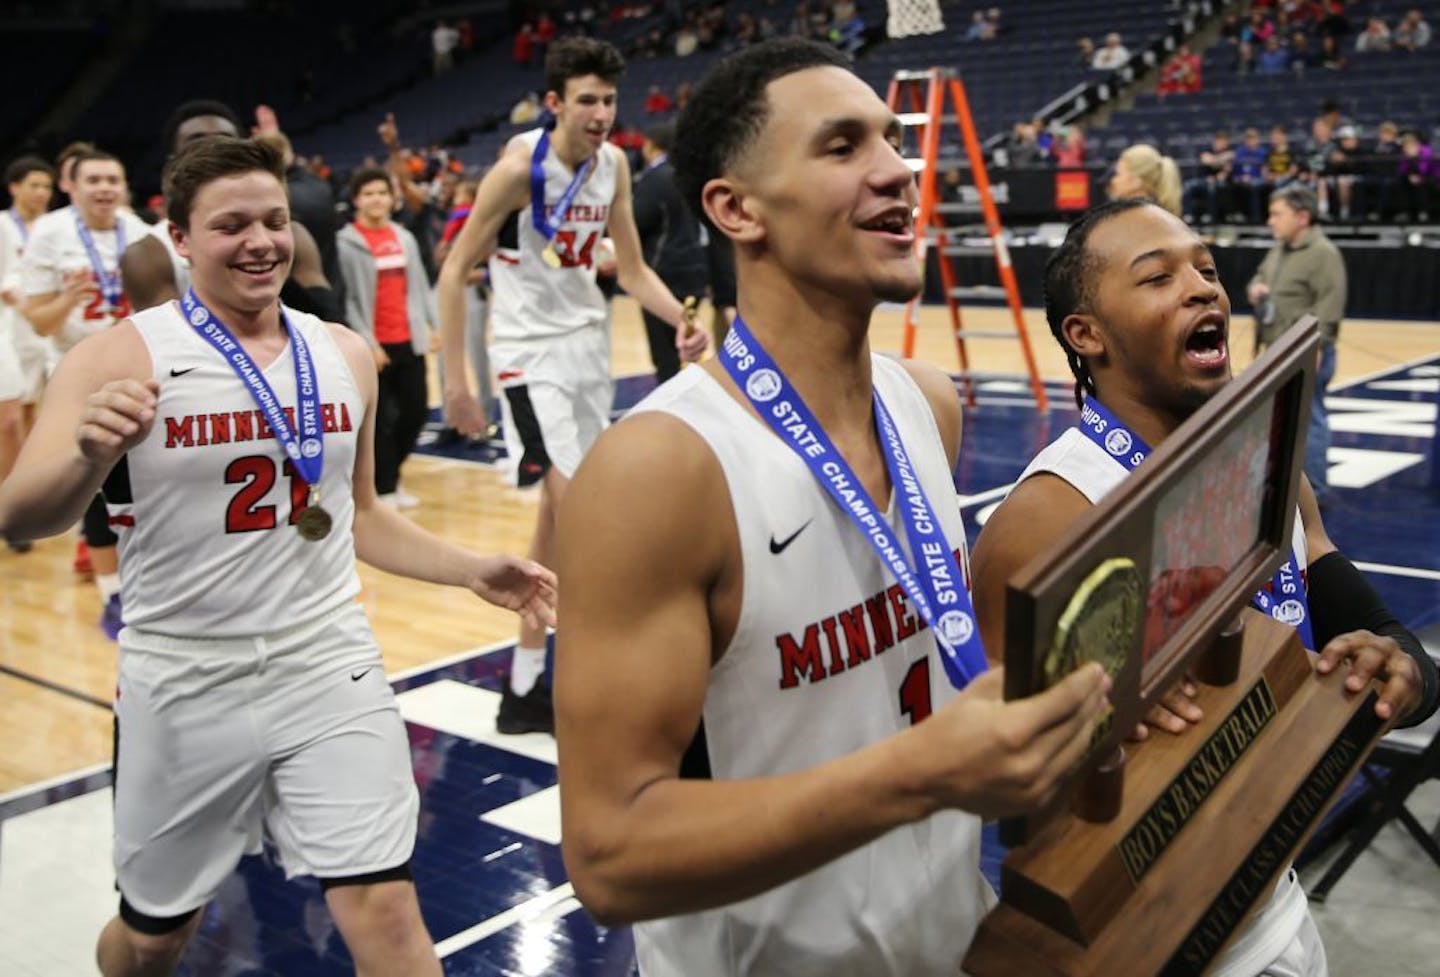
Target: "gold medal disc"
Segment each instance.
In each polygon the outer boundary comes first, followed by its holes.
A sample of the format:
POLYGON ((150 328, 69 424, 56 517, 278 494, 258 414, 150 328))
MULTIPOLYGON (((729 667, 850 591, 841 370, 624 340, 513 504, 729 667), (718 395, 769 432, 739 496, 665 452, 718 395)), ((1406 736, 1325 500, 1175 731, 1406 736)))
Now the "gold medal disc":
POLYGON ((296 527, 302 538, 312 542, 322 540, 328 536, 332 529, 333 523, 331 515, 323 508, 317 505, 310 505, 300 511, 297 518, 296 527))
POLYGON ((541 252, 541 257, 544 263, 549 267, 553 269, 559 269, 562 265, 562 261, 553 244, 547 244, 541 252))
POLYGON ((1089 660, 1099 662, 1112 677, 1119 674, 1131 650, 1135 636, 1143 626, 1145 613, 1143 584, 1134 561, 1127 558, 1114 558, 1105 561, 1089 574, 1077 589, 1057 623, 1053 643, 1044 663, 1044 680, 1046 687, 1052 685, 1089 660))

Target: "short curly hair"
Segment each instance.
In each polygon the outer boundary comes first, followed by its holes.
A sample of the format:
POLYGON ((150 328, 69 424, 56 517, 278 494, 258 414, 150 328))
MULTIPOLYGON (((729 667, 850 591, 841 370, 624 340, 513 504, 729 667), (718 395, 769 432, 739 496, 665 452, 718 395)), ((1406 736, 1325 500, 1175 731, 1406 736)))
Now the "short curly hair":
POLYGON ((626 61, 617 48, 607 42, 583 36, 562 38, 551 45, 545 57, 545 74, 547 91, 553 91, 563 99, 567 80, 594 74, 611 85, 618 84, 626 69, 626 61))
POLYGON ((701 192, 705 184, 730 168, 761 132, 768 116, 765 86, 778 78, 813 67, 835 66, 851 71, 849 60, 837 49, 808 40, 785 38, 766 41, 743 49, 721 62, 698 86, 679 117, 674 146, 670 156, 679 189, 691 208, 704 220, 701 192))
POLYGON ((1074 395, 1077 406, 1082 405, 1084 392, 1095 396, 1094 381, 1083 359, 1069 344, 1063 334, 1063 323, 1068 316, 1088 310, 1093 300, 1093 277, 1098 269, 1098 262, 1088 248, 1088 240, 1095 228, 1114 216, 1142 206, 1160 206, 1148 198, 1128 198, 1113 200, 1089 210, 1069 226, 1064 242, 1047 259, 1044 276, 1044 297, 1046 317, 1053 337, 1065 352, 1070 370, 1075 378, 1074 395))

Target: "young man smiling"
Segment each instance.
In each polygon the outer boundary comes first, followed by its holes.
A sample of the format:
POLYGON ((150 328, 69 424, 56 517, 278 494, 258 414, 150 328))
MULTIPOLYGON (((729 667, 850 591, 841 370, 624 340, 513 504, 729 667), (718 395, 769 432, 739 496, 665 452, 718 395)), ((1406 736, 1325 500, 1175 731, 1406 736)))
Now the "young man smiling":
POLYGON ((165 190, 175 247, 190 264, 191 286, 180 300, 146 310, 76 345, 56 370, 35 431, 0 494, 0 532, 25 538, 62 532, 103 484, 112 522, 120 528, 121 567, 127 594, 116 705, 115 862, 121 909, 101 933, 97 956, 105 977, 169 974, 201 919, 200 912, 265 826, 289 874, 314 874, 361 975, 438 975, 442 972, 418 909, 409 870, 419 808, 405 732, 358 594, 354 559, 408 577, 463 587, 542 626, 553 616, 554 576, 529 560, 471 554, 433 536, 376 502, 372 472, 377 383, 371 350, 354 332, 282 306, 278 298, 294 249, 280 155, 260 141, 215 138, 187 145, 167 166, 165 190))
POLYGON ((565 499, 558 536, 567 589, 558 643, 557 720, 565 858, 579 898, 601 922, 633 921, 642 976, 921 977, 953 976, 993 895, 978 869, 980 818, 1026 810, 1048 799, 1081 753, 1108 686, 1098 666, 1087 666, 1032 700, 1004 704, 999 671, 985 672, 964 590, 964 539, 951 476, 960 436, 960 403, 952 382, 936 370, 871 354, 867 332, 877 303, 911 299, 924 283, 914 252, 916 185, 896 146, 900 123, 834 49, 802 40, 757 43, 728 59, 697 89, 680 120, 673 159, 684 197, 735 245, 740 314, 717 359, 680 373, 598 441, 565 499))
MULTIPOLYGON (((1157 446, 1232 378, 1227 339, 1231 307, 1208 248, 1184 222, 1152 202, 1133 198, 1098 207, 1074 223, 1045 270, 1046 317, 1076 376, 1076 400, 1107 419, 1109 430, 1128 430, 1133 445, 1157 446)), ((1309 596, 1295 624, 1319 654, 1318 671, 1348 668, 1347 689, 1358 693, 1373 676, 1384 684, 1375 712, 1382 718, 1417 724, 1434 712, 1439 683, 1432 661, 1327 536, 1309 481, 1302 480, 1291 558, 1309 596)), ((1006 500, 991 515, 974 550, 975 605, 986 647, 1004 648, 1005 583, 1027 563, 1053 546, 1073 522, 1123 481, 1130 469, 1078 426, 1066 431, 1031 462, 1006 500)), ((1258 974, 1324 977, 1325 953, 1294 871, 1286 870, 1251 922, 1206 972, 1215 977, 1253 977, 1258 974)), ((1202 717, 1186 683, 1150 715, 1149 724, 1175 734, 1202 717)))
MULTIPOLYGON (((546 106, 554 116, 553 129, 535 129, 512 138, 500 160, 480 184, 469 218, 448 254, 439 279, 439 312, 444 340, 445 410, 449 424, 465 435, 479 435, 488 424, 465 375, 465 292, 467 275, 477 262, 488 259, 491 285, 492 366, 501 383, 506 446, 519 486, 541 485, 541 496, 529 553, 534 560, 549 562, 558 507, 581 459, 607 424, 613 399, 607 304, 595 280, 598 244, 607 235, 613 239, 620 285, 644 307, 676 329, 676 341, 684 360, 698 359, 709 343, 703 331, 689 328, 690 315, 642 258, 632 207, 631 175, 624 154, 606 141, 615 118, 617 84, 625 62, 615 47, 588 37, 558 40, 546 54, 546 106)), ((523 626, 496 722, 501 733, 553 730, 552 696, 544 679, 546 632, 523 626)))

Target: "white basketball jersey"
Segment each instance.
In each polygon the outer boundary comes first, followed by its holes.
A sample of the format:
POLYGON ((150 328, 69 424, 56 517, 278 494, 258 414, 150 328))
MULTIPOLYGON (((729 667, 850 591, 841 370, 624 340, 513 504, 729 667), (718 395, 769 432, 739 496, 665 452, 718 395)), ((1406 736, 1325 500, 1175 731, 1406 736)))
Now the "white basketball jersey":
MULTIPOLYGON (((619 149, 607 144, 601 146, 589 173, 560 224, 553 246, 564 264, 558 268, 549 267, 540 256, 549 242, 534 226, 532 205, 528 204, 517 213, 516 246, 500 246, 490 258, 492 340, 500 342, 558 337, 586 327, 603 328, 607 320, 605 300, 595 280, 594 253, 603 237, 616 191, 619 149)), ((550 150, 543 163, 547 211, 556 206, 576 175, 550 150)), ((543 130, 535 129, 512 138, 532 152, 543 130)))
MULTIPOLYGON (((224 357, 187 323, 175 302, 137 313, 132 320, 147 344, 160 391, 157 414, 149 435, 124 458, 104 486, 112 528, 118 533, 125 624, 144 630, 181 637, 235 637, 259 635, 317 617, 354 598, 359 589, 352 534, 354 511, 351 483, 364 404, 347 361, 319 318, 285 308, 290 327, 303 331, 313 358, 321 402, 324 450, 320 501, 333 518, 332 532, 318 543, 303 540, 290 520, 306 501, 306 485, 294 472, 249 391, 224 357)), ((281 405, 292 415, 298 401, 292 347, 288 346, 263 372, 281 405)))
MULTIPOLYGON (((689 370, 663 386, 634 410, 672 413, 704 438, 722 466, 732 500, 743 560, 743 596, 735 637, 711 672, 702 718, 713 778, 752 778, 802 770, 848 754, 900 732, 954 698, 932 635, 863 535, 793 452, 703 370, 689 370)), ((832 977, 954 977, 993 894, 979 871, 980 819, 963 812, 947 812, 898 829, 790 883, 732 906, 635 925, 635 940, 642 977, 764 975, 832 977)), ((950 468, 929 403, 900 364, 876 356, 873 381, 892 416, 945 535, 968 573, 963 529, 950 468)), ((896 539, 907 541, 900 514, 891 503, 885 517, 896 539)))
MULTIPOLYGON (((118 304, 112 307, 98 288, 98 279, 76 227, 74 208, 67 208, 43 215, 33 226, 22 263, 22 290, 27 296, 61 291, 66 273, 79 269, 89 271, 97 290, 76 305, 53 339, 62 354, 85 338, 126 318, 130 313, 129 301, 122 296, 118 304)), ((95 247, 105 271, 118 273, 119 261, 117 230, 91 230, 95 247)), ((149 226, 129 212, 121 211, 116 214, 117 225, 123 225, 126 246, 149 234, 149 226)))

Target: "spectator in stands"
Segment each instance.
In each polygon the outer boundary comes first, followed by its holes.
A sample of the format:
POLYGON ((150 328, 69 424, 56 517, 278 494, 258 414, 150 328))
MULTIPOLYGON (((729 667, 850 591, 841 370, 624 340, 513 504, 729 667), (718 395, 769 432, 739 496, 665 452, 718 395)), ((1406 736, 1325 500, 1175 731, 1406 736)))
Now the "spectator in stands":
POLYGON ((1210 146, 1198 153, 1199 175, 1186 183, 1185 190, 1187 205, 1186 210, 1208 223, 1218 223, 1229 210, 1231 190, 1230 185, 1234 168, 1235 150, 1225 129, 1214 133, 1210 146), (1203 211, 1199 205, 1202 199, 1204 204, 1203 211))
POLYGON ((1256 60, 1255 74, 1263 76, 1279 76, 1285 74, 1290 68, 1290 55, 1288 50, 1281 46, 1279 36, 1272 35, 1266 41, 1256 60))
MULTIPOLYGON (((432 194, 425 161, 401 145, 394 113, 388 113, 376 132, 390 153, 386 167, 397 182, 399 208, 395 220, 411 233, 418 245, 422 263, 430 283, 434 282, 438 272, 433 255, 433 250, 443 229, 445 212, 432 194)), ((354 200, 353 188, 349 199, 354 200)))
POLYGON ((1345 126, 1336 131, 1336 141, 1330 152, 1328 170, 1333 184, 1334 196, 1338 203, 1338 219, 1349 220, 1356 209, 1354 205, 1361 179, 1364 152, 1361 146, 1358 129, 1353 126, 1345 126))
POLYGON ((1096 52, 1095 46, 1093 41, 1089 36, 1079 38, 1077 42, 1078 55, 1077 56, 1078 65, 1083 68, 1088 69, 1092 67, 1096 52))
POLYGON ((1337 248, 1316 225, 1317 202, 1311 189, 1297 183, 1277 189, 1270 198, 1268 222, 1276 241, 1248 285, 1246 294, 1255 310, 1257 350, 1274 342, 1303 315, 1314 314, 1319 320, 1321 339, 1320 363, 1316 375, 1305 454, 1304 471, 1322 508, 1329 502, 1328 457, 1331 436, 1324 396, 1337 364, 1335 345, 1345 308, 1347 285, 1346 268, 1337 248))
POLYGON ((977 42, 983 40, 988 26, 985 11, 977 9, 972 13, 972 20, 961 39, 966 42, 977 42))
POLYGON ((1062 127, 1051 153, 1057 168, 1078 168, 1084 166, 1086 153, 1084 130, 1078 123, 1072 123, 1067 126, 1062 127))
POLYGON ((756 42, 759 38, 759 30, 754 16, 748 11, 742 11, 737 16, 734 34, 734 48, 743 47, 756 42))
POLYGON ((1242 40, 1238 45, 1236 50, 1235 71, 1238 75, 1249 75, 1255 73, 1255 47, 1249 40, 1242 40))
POLYGON ((1130 59, 1130 52, 1122 43, 1120 34, 1115 32, 1107 33, 1103 46, 1096 53, 1092 63, 1092 67, 1099 70, 1116 70, 1124 65, 1130 59))
POLYGON ((1370 17, 1367 21, 1365 28, 1357 38, 1355 47, 1356 53, 1382 53, 1389 52, 1392 48, 1392 34, 1382 18, 1378 17, 1370 17))
POLYGON ((1269 150, 1266 157, 1265 170, 1265 180, 1272 188, 1279 188, 1296 179, 1300 172, 1300 166, 1289 144, 1288 133, 1284 125, 1274 125, 1271 130, 1269 150))
POLYGON ((1315 192, 1317 202, 1316 219, 1328 219, 1331 210, 1330 203, 1333 194, 1332 159, 1336 146, 1331 114, 1323 113, 1312 121, 1310 133, 1301 156, 1299 178, 1315 192))
POLYGON ((1346 12, 1346 5, 1344 0, 1329 0, 1325 4, 1325 11, 1318 21, 1317 30, 1322 40, 1322 49, 1324 39, 1328 37, 1333 39, 1338 43, 1344 37, 1353 32, 1353 26, 1350 22, 1346 12))
POLYGON ((535 122, 543 112, 539 96, 535 91, 528 91, 512 107, 509 114, 509 122, 514 125, 528 125, 535 122))
POLYGON ((538 15, 534 32, 533 42, 536 59, 542 63, 550 44, 554 41, 556 32, 556 25, 549 13, 543 12, 538 15))
POLYGON ((1173 158, 1161 155, 1155 147, 1147 144, 1135 144, 1125 149, 1117 159, 1107 190, 1112 199, 1149 198, 1176 216, 1180 216, 1182 207, 1182 186, 1179 168, 1173 158))
POLYGON ((1241 41, 1247 41, 1255 48, 1261 48, 1275 33, 1275 25, 1267 16, 1263 9, 1256 7, 1252 7, 1249 20, 1241 32, 1241 41))
POLYGON ((1348 66, 1348 60, 1344 55, 1338 38, 1334 35, 1321 35, 1321 50, 1320 55, 1322 67, 1329 70, 1342 70, 1348 66))
POLYGON ((1412 53, 1428 45, 1431 39, 1432 31, 1419 9, 1412 8, 1404 16, 1397 26, 1393 36, 1394 46, 1412 53))
POLYGON ((1249 127, 1244 132, 1241 145, 1236 147, 1232 180, 1232 185, 1245 206, 1245 215, 1251 223, 1261 223, 1263 211, 1263 194, 1265 187, 1265 168, 1268 152, 1262 144, 1259 129, 1249 127))
POLYGON ((674 106, 673 100, 657 85, 651 85, 648 90, 643 107, 645 113, 651 115, 665 114, 671 111, 674 106))
POLYGON ((1297 74, 1303 74, 1306 70, 1321 67, 1323 62, 1323 53, 1311 47, 1308 35, 1301 31, 1297 31, 1292 34, 1289 51, 1289 63, 1291 70, 1297 74))
POLYGON ((1363 204, 1368 220, 1389 219, 1395 196, 1395 184, 1398 178, 1398 166, 1402 152, 1399 137, 1399 127, 1392 121, 1387 120, 1381 123, 1377 130, 1377 138, 1362 166, 1364 179, 1361 185, 1365 199, 1363 204))
POLYGON ((1015 123, 1009 136, 997 152, 996 165, 1014 167, 1034 167, 1046 161, 1037 142, 1037 131, 1034 123, 1022 120, 1015 123))
POLYGON ((431 34, 432 50, 432 65, 434 74, 438 76, 451 70, 454 65, 454 51, 459 42, 460 36, 459 31, 445 21, 438 21, 431 34))
POLYGON ((512 50, 512 57, 517 64, 526 67, 530 66, 534 60, 535 34, 533 25, 527 21, 522 24, 515 37, 512 50))
POLYGON ((1192 52, 1188 44, 1181 43, 1172 56, 1161 68, 1157 94, 1163 96, 1167 94, 1189 94, 1199 92, 1202 87, 1201 58, 1192 52))
POLYGON ((675 110, 678 112, 684 109, 688 103, 693 92, 693 86, 691 82, 687 80, 681 82, 677 85, 675 99, 675 110))
POLYGON ((1433 156, 1431 147, 1420 140, 1418 133, 1413 130, 1406 130, 1401 136, 1401 151, 1397 166, 1397 201, 1403 213, 1415 221, 1427 221, 1434 210, 1437 179, 1440 174, 1440 168, 1433 156))
POLYGON ((695 53, 699 45, 699 37, 698 32, 692 23, 688 22, 680 27, 675 36, 674 47, 674 52, 677 57, 687 57, 695 53))
POLYGON ((1002 13, 999 7, 990 7, 986 13, 986 26, 980 39, 984 41, 993 41, 998 40, 1003 31, 1002 22, 1002 13))

